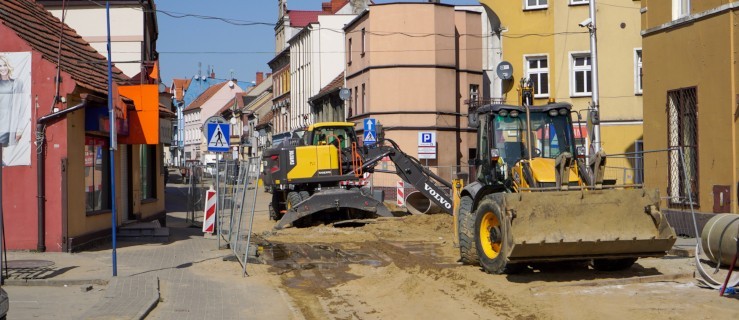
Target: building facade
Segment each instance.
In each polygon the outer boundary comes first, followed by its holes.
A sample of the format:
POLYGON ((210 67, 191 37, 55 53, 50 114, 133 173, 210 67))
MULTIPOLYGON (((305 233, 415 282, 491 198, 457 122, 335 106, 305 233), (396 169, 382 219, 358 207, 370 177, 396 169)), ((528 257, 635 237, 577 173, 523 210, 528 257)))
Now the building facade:
POLYGON ((645 155, 645 184, 658 187, 665 199, 664 206, 675 211, 689 211, 691 206, 709 219, 712 213, 737 212, 736 189, 739 172, 739 146, 736 141, 739 134, 736 109, 739 86, 736 61, 738 27, 735 22, 739 9, 738 3, 715 0, 700 1, 642 1, 642 29, 644 53, 644 93, 645 149, 660 150, 670 149, 674 151, 645 155), (683 151, 685 164, 683 165, 679 150, 683 151))
MULTIPOLYGON (((112 57, 113 61, 122 61, 115 65, 128 76, 132 77, 142 72, 142 67, 147 63, 132 62, 128 61, 148 61, 153 63, 158 58, 149 56, 152 52, 156 52, 156 42, 158 35, 158 30, 156 16, 156 6, 153 0, 132 1, 128 0, 110 0, 111 41, 112 57)), ((62 16, 62 5, 66 8, 65 23, 73 29, 98 52, 107 57, 107 28, 105 28, 106 14, 105 2, 98 3, 87 1, 67 1, 63 5, 61 1, 51 0, 41 0, 36 2, 41 4, 60 20, 62 16)))
MULTIPOLYGON (((143 68, 142 79, 135 84, 117 68, 113 68, 113 121, 109 115, 106 58, 98 53, 68 26, 63 24, 65 37, 59 38, 60 21, 34 1, 1 1, 0 6, 0 65, 10 66, 9 78, 0 75, 0 79, 12 82, 16 89, 12 95, 2 94, 2 108, 16 108, 19 121, 9 130, 13 140, 3 141, 3 177, 2 200, 6 229, 7 248, 11 250, 64 251, 77 250, 97 240, 110 239, 112 229, 130 221, 144 221, 164 218, 164 178, 162 168, 162 145, 160 141, 160 122, 171 120, 160 115, 157 75, 154 69, 143 68), (110 121, 116 122, 117 137, 110 146, 110 121), (117 212, 117 220, 111 224, 113 209, 117 212), (57 83, 48 79, 57 79, 56 67, 60 69, 57 83), (60 40, 62 44, 60 53, 56 45, 60 40)), ((156 52, 148 52, 148 56, 156 56, 156 52)))
POLYGON ((206 120, 213 116, 220 116, 220 111, 228 102, 233 100, 236 94, 244 91, 235 81, 225 81, 212 86, 207 89, 183 110, 183 114, 185 122, 185 136, 184 151, 186 160, 194 160, 203 163, 212 162, 215 156, 205 157, 210 154, 207 150, 206 132, 203 131, 203 126, 206 120))
POLYGON ((292 105, 290 117, 290 130, 302 128, 314 123, 317 115, 309 100, 344 71, 345 60, 344 43, 344 33, 340 32, 345 24, 353 19, 357 15, 320 15, 317 23, 311 23, 289 40, 290 48, 291 97, 292 105))
MULTIPOLYGON (((491 33, 490 39, 494 48, 500 48, 502 56, 499 61, 488 59, 494 64, 505 61, 513 66, 513 76, 511 80, 494 79, 502 84, 493 86, 503 91, 490 93, 490 97, 501 97, 505 103, 519 104, 520 79, 525 78, 534 80, 534 105, 544 104, 551 100, 571 103, 574 110, 581 111, 583 123, 587 120, 588 113, 583 111, 589 108, 592 100, 592 91, 589 28, 579 25, 589 17, 589 1, 568 0, 564 1, 515 1, 480 0, 488 15, 491 33)), ((629 1, 617 6, 600 2, 597 6, 597 25, 599 72, 601 146, 609 155, 640 150, 643 137, 642 118, 641 51, 640 23, 639 19, 640 1, 629 1)), ((588 134, 576 130, 576 138, 583 139, 588 134)), ((632 174, 630 181, 635 180, 632 174)))
POLYGON ((467 126, 465 100, 469 99, 471 90, 478 90, 482 84, 481 17, 479 12, 456 10, 454 6, 434 3, 395 3, 370 6, 369 10, 361 14, 345 27, 346 65, 346 87, 352 92, 347 108, 347 119, 358 124, 357 128, 362 135, 364 119, 373 118, 384 127, 385 137, 395 140, 404 152, 419 157, 419 132, 427 132, 436 135, 437 150, 445 150, 430 157, 422 157, 425 165, 443 167, 450 170, 467 171, 467 165, 475 154, 475 135, 467 126), (413 37, 409 35, 425 35, 420 37, 413 37))

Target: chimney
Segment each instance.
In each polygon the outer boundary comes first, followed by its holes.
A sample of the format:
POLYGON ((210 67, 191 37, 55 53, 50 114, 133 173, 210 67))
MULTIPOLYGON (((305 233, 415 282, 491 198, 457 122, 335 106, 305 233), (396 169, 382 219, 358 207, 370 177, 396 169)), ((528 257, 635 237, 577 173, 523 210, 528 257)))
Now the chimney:
POLYGON ((215 74, 214 69, 211 69, 210 79, 211 77, 211 79, 215 79, 215 74))
POLYGON ((330 2, 323 2, 322 5, 322 11, 325 13, 332 13, 332 3, 330 2))
POLYGON ((262 72, 257 72, 256 75, 256 81, 255 85, 258 85, 262 83, 264 79, 264 73, 262 72))

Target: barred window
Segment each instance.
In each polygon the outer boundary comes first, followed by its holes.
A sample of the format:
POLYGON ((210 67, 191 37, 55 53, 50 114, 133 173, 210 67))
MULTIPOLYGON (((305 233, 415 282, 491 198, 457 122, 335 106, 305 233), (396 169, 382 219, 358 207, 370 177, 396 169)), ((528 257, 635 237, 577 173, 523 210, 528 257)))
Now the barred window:
POLYGON ((697 91, 695 87, 667 91, 668 127, 668 145, 671 149, 669 160, 669 181, 668 192, 671 205, 687 205, 692 198, 693 205, 698 205, 698 195, 699 178, 698 173, 697 108, 697 91), (683 151, 684 159, 681 159, 679 150, 683 151))

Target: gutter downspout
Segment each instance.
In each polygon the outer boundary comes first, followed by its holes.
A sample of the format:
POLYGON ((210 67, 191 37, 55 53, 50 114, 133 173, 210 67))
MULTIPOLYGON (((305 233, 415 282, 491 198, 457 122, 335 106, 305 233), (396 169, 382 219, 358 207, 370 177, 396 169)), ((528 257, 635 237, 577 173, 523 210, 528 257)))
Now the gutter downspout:
POLYGON ((38 235, 37 252, 45 252, 45 203, 46 199, 45 192, 45 130, 48 125, 63 117, 67 114, 84 108, 88 102, 87 98, 83 98, 83 101, 79 104, 61 111, 47 115, 38 119, 36 126, 36 145, 37 151, 36 155, 37 165, 37 201, 38 223, 38 235))

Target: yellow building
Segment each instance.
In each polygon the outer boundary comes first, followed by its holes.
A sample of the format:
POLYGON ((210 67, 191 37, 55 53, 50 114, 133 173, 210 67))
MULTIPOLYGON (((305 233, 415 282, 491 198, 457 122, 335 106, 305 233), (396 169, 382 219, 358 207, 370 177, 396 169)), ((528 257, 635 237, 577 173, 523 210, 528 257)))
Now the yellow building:
MULTIPOLYGON (((525 77, 534 81, 535 105, 545 104, 550 100, 572 103, 574 109, 582 112, 582 122, 586 121, 592 91, 589 29, 579 26, 589 18, 589 0, 538 0, 516 1, 480 0, 489 18, 491 47, 500 55, 493 54, 488 63, 493 70, 500 62, 507 61, 513 66, 513 79, 503 80, 495 76, 491 80, 491 98, 499 98, 509 104, 518 104, 520 80, 525 77)), ((641 67, 641 42, 639 16, 640 1, 601 0, 597 2, 597 25, 599 70, 600 111, 602 146, 608 154, 619 154, 639 150, 643 135, 642 122, 641 67)), ((613 167, 606 174, 629 182, 640 181, 631 169, 634 165, 633 161, 617 160, 613 157, 613 167)), ((576 137, 581 138, 578 131, 576 137)))
POLYGON ((733 188, 738 180, 739 165, 737 161, 738 152, 737 73, 736 57, 738 28, 736 20, 739 7, 736 2, 713 0, 649 1, 643 0, 642 5, 642 30, 645 53, 644 95, 645 145, 646 149, 659 149, 676 148, 682 149, 685 155, 685 168, 678 152, 654 154, 646 157, 645 178, 649 185, 658 186, 666 200, 665 206, 676 211, 689 210, 691 198, 694 208, 701 213, 737 212, 736 192, 733 188))

